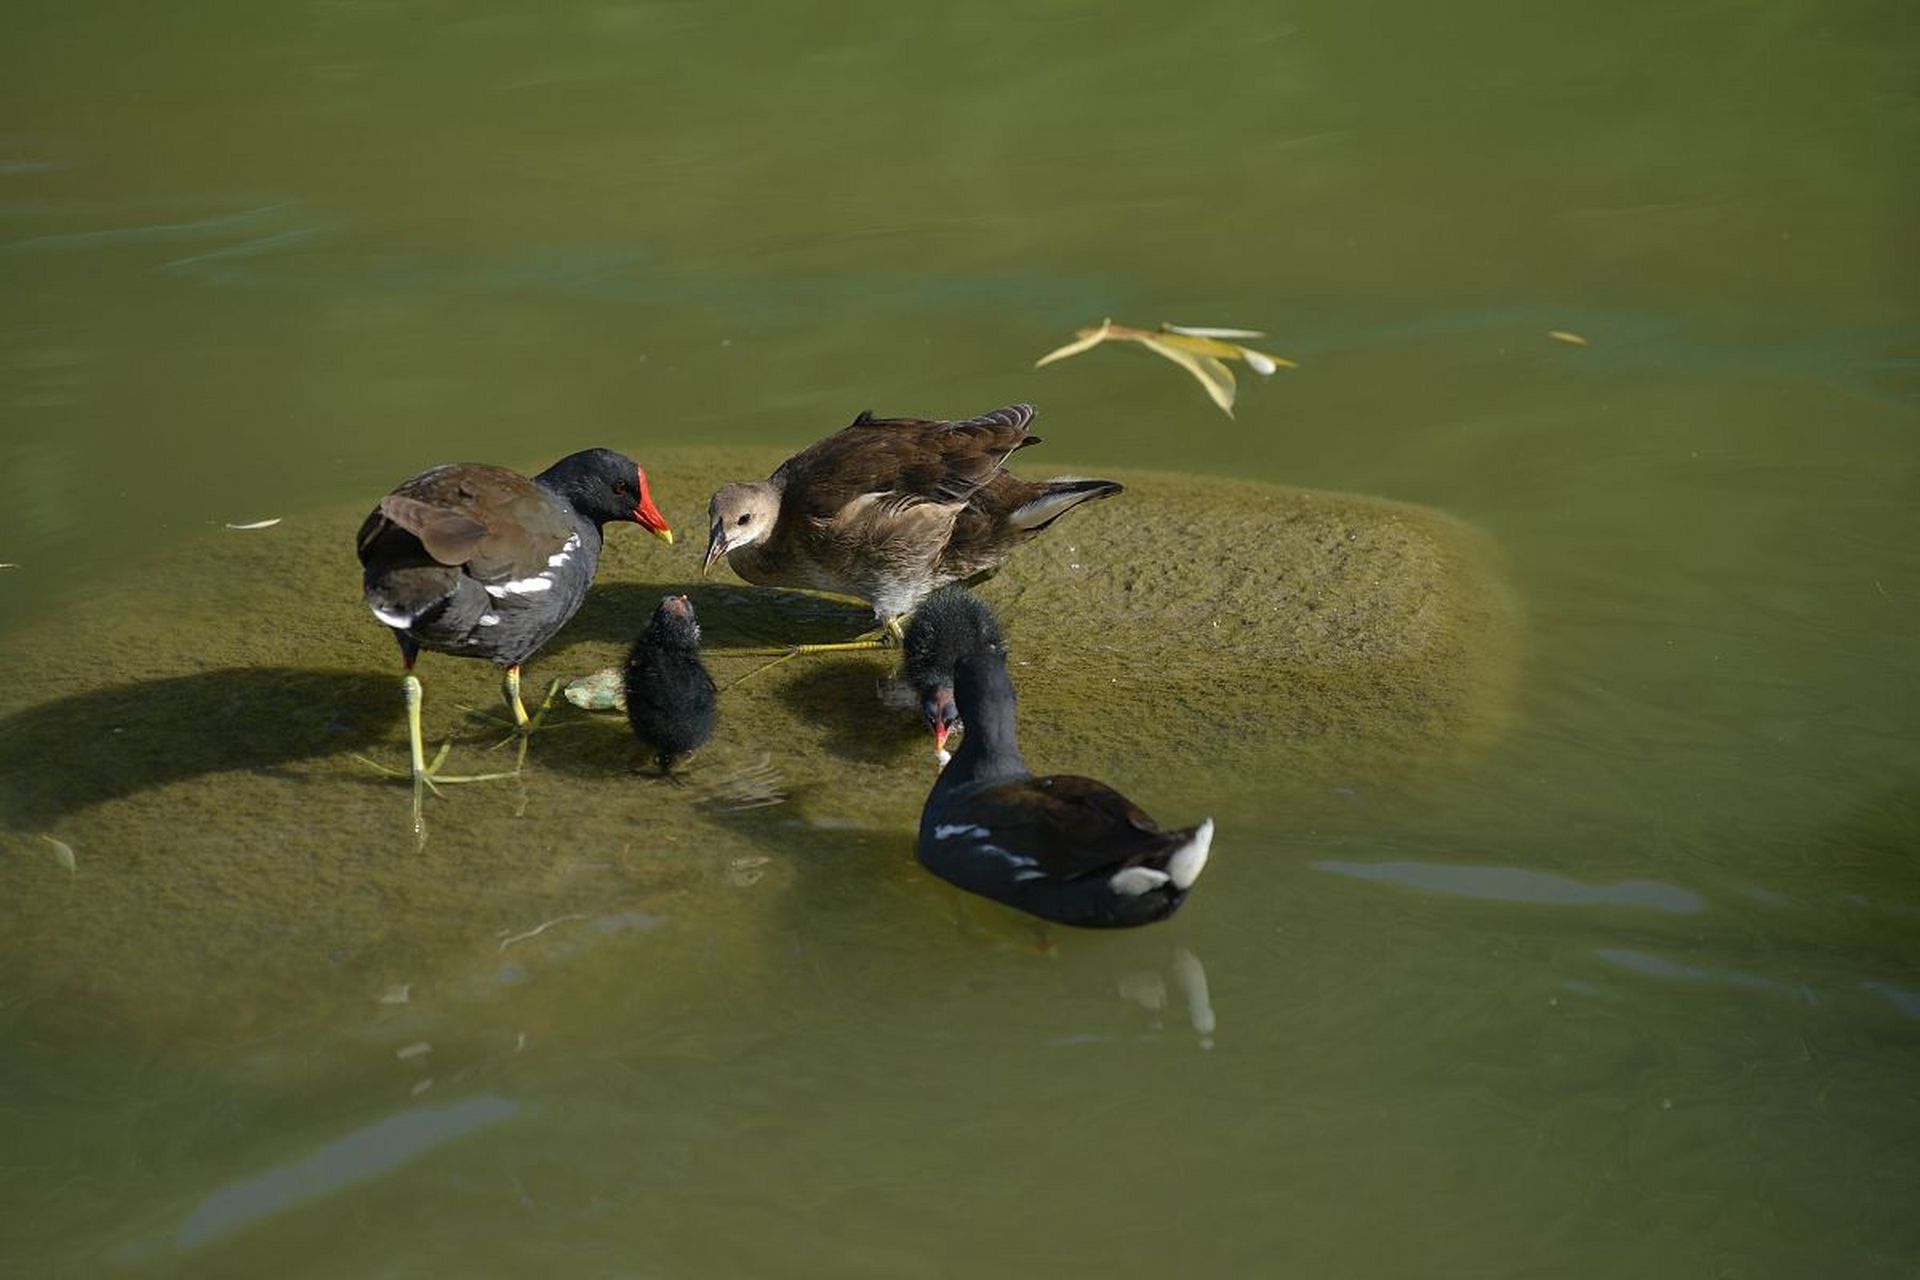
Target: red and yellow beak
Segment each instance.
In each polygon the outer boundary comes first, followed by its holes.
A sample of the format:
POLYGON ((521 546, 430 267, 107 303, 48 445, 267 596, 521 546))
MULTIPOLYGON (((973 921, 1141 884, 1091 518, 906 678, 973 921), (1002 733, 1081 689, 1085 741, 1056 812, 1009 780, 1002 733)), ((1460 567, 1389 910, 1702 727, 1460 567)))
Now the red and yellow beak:
POLYGON ((669 545, 673 544, 673 533, 665 518, 652 501, 647 477, 643 468, 637 469, 639 500, 633 512, 634 521, 669 545))
POLYGON ((933 726, 933 732, 935 739, 937 752, 945 750, 950 731, 950 725, 943 723, 933 726))

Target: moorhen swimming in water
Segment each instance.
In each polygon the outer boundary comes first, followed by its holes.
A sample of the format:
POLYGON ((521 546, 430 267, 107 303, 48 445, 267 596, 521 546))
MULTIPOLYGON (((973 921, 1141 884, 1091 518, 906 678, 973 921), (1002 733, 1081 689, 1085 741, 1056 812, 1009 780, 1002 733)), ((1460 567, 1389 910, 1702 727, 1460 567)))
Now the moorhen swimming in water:
POLYGON ((505 669, 503 692, 524 749, 530 719, 520 697, 520 669, 578 610, 597 568, 606 522, 631 520, 671 544, 672 531, 651 499, 646 473, 634 461, 609 449, 589 449, 565 457, 532 479, 501 467, 468 463, 443 465, 414 476, 393 490, 363 522, 356 539, 367 603, 377 619, 393 630, 406 667, 405 692, 416 797, 421 783, 481 780, 506 774, 456 778, 438 774, 445 748, 430 765, 424 758, 420 714, 421 686, 413 670, 420 649, 494 661, 505 669))
POLYGON ((700 631, 692 604, 686 595, 666 596, 630 650, 624 673, 627 715, 635 735, 654 749, 662 776, 670 776, 674 760, 698 749, 712 736, 716 719, 716 688, 699 655, 700 631))
POLYGON ((949 760, 945 745, 952 729, 962 727, 954 699, 954 666, 962 656, 985 648, 1005 653, 1005 641, 998 620, 986 604, 961 585, 949 583, 930 594, 914 612, 903 641, 903 676, 919 699, 920 709, 935 738, 936 754, 944 766, 949 760))
POLYGON ((962 744, 933 787, 924 806, 917 841, 918 858, 930 871, 959 887, 1061 924, 1097 928, 1130 927, 1165 919, 1181 906, 1207 862, 1214 825, 1210 818, 1190 828, 1168 831, 1114 789, 1089 778, 1068 775, 1034 776, 1020 755, 1015 734, 1015 692, 1002 653, 985 649, 962 657, 955 667, 955 697, 966 728, 962 744))
POLYGON ((1010 454, 1041 441, 1027 432, 1035 410, 1018 403, 969 420, 878 419, 864 412, 851 425, 786 460, 767 481, 729 484, 715 493, 710 503, 710 536, 705 569, 722 556, 749 583, 838 592, 868 600, 883 631, 880 637, 839 644, 798 646, 793 653, 873 647, 901 638, 901 619, 940 585, 995 569, 1014 549, 1080 503, 1122 492, 1121 484, 1101 479, 1061 478, 1043 482, 1025 481, 1004 469, 1010 454))

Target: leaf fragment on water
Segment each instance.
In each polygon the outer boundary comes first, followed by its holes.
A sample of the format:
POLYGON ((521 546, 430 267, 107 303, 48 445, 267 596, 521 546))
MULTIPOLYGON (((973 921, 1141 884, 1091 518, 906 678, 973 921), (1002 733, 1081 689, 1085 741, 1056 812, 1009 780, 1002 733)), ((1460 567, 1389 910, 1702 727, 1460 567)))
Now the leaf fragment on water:
POLYGON ((391 987, 377 998, 379 1003, 388 1005, 409 1004, 411 983, 398 983, 391 987))
POLYGON ((1230 369, 1219 360, 1210 355, 1197 354, 1174 345, 1151 338, 1141 339, 1142 345, 1187 370, 1200 383, 1217 406, 1231 417, 1237 389, 1235 378, 1230 369))
POLYGON ((75 852, 70 845, 54 837, 42 834, 41 838, 51 846, 56 860, 68 873, 75 873, 77 869, 75 852))
POLYGON ((1547 336, 1562 343, 1573 346, 1584 347, 1589 345, 1588 339, 1581 335, 1570 331, 1560 330, 1548 330, 1547 336))
POLYGON ((1267 337, 1266 332, 1244 329, 1177 325, 1170 322, 1162 322, 1161 329, 1166 332, 1188 336, 1221 339, 1253 339, 1267 337))
POLYGON ((1240 345, 1227 339, 1263 337, 1255 330, 1175 325, 1164 321, 1157 332, 1114 323, 1107 318, 1099 326, 1077 329, 1074 341, 1042 356, 1035 364, 1037 368, 1089 350, 1103 342, 1134 342, 1181 366, 1200 383, 1217 405, 1231 416, 1236 390, 1234 375, 1224 361, 1243 360, 1255 373, 1268 377, 1281 367, 1297 368, 1295 361, 1240 345))
POLYGON ((1045 355, 1036 361, 1034 367, 1038 368, 1059 360, 1082 353, 1107 340, 1114 328, 1110 317, 1096 327, 1077 331, 1076 340, 1045 355))
POLYGON ((258 521, 243 523, 227 522, 225 526, 228 530, 249 531, 270 528, 280 523, 283 518, 275 517, 258 521))
POLYGON ((0 570, 21 568, 20 564, 13 562, 0 562, 0 570))
POLYGON ((418 1041, 402 1047, 395 1051, 396 1058, 405 1061, 431 1053, 432 1047, 430 1042, 418 1041))

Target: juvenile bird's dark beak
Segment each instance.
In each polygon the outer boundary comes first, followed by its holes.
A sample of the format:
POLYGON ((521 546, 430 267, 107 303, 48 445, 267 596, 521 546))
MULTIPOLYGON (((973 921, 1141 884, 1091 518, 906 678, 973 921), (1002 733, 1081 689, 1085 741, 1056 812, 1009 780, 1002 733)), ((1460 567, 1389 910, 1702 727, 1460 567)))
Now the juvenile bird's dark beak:
POLYGON ((727 545, 722 528, 717 524, 711 528, 709 544, 703 561, 702 572, 703 578, 709 572, 714 562, 726 553, 727 545))

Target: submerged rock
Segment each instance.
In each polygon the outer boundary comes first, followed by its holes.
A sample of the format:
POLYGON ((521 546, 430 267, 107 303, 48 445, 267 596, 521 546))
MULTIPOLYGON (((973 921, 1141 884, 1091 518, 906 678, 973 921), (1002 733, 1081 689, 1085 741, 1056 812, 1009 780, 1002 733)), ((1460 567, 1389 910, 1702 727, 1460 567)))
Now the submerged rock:
MULTIPOLYGON (((0 842, 36 856, 0 858, 0 959, 45 994, 76 990, 130 1022, 234 1029, 366 1020, 367 995, 406 975, 414 1017, 447 1005, 510 1009, 514 1027, 537 1033, 579 1014, 578 1002, 634 1000, 627 951, 645 952, 648 1000, 695 1002, 770 961, 771 941, 822 883, 828 910, 858 912, 849 876, 879 911, 942 910, 946 892, 913 864, 913 830, 934 770, 918 713, 885 707, 875 693, 898 663, 894 652, 780 661, 725 692, 721 730, 678 786, 634 777, 638 751, 620 718, 555 707, 563 731, 536 733, 523 777, 428 798, 426 850, 413 849, 406 789, 353 759, 405 763, 396 647, 362 605, 351 539, 364 502, 240 538, 218 532, 170 550, 0 638, 10 678, 0 695, 0 842), (574 1007, 554 1012, 528 983, 497 983, 498 939, 567 914, 665 923, 528 939, 513 952, 530 977, 565 966, 574 1007), (85 851, 71 871, 46 858, 43 835, 85 851)), ((1156 813, 1222 816, 1221 855, 1235 857, 1233 814, 1279 830, 1341 800, 1336 788, 1409 788, 1471 760, 1499 732, 1517 668, 1517 616, 1498 561, 1477 532, 1439 512, 1389 502, 1220 479, 1131 472, 1123 497, 1073 514, 979 589, 1006 623, 1029 763, 1106 778, 1156 813)), ((699 577, 701 511, 719 482, 768 471, 778 453, 649 450, 656 500, 687 536, 673 548, 615 526, 587 606, 525 673, 529 692, 614 666, 663 594, 685 590, 700 612, 708 659, 723 689, 767 662, 728 649, 850 637, 872 622, 863 605, 699 577)), ((453 741, 450 772, 498 768, 500 728, 461 709, 494 707, 495 670, 426 654, 420 663, 428 738, 453 741)))

